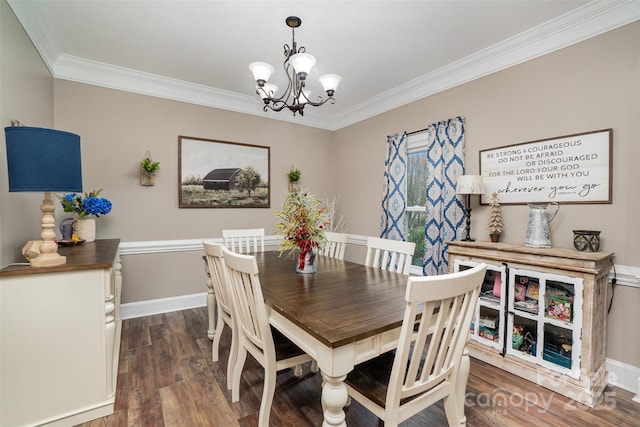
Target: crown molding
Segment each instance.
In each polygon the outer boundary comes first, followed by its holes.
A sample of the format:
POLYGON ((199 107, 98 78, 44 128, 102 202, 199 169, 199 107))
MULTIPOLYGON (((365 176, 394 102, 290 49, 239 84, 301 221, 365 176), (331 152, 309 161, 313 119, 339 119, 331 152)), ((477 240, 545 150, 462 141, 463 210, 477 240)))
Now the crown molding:
POLYGON ((319 114, 315 111, 310 111, 302 117, 284 114, 276 117, 265 112, 255 96, 246 95, 153 74, 89 60, 83 58, 61 54, 53 65, 53 74, 55 78, 83 83, 151 96, 242 113, 270 119, 276 119, 306 126, 326 129, 331 125, 328 116, 319 114))
POLYGON ((443 67, 369 99, 364 102, 342 111, 340 118, 333 122, 333 129, 337 130, 385 112, 449 89, 583 41, 640 19, 640 2, 636 0, 624 0, 622 1, 593 1, 573 11, 443 67))
POLYGON ((347 109, 337 110, 330 115, 313 109, 302 117, 284 114, 276 115, 264 112, 256 97, 232 92, 62 54, 37 2, 7 0, 55 79, 56 78, 221 109, 333 131, 337 130, 393 109, 552 52, 596 36, 640 19, 640 2, 636 0, 604 1, 593 1, 573 11, 404 84, 374 96, 363 102, 347 109))
POLYGON ((7 0, 9 5, 32 41, 36 49, 51 73, 55 77, 53 69, 53 65, 61 53, 61 50, 58 45, 57 40, 53 35, 45 17, 38 3, 29 1, 7 0))

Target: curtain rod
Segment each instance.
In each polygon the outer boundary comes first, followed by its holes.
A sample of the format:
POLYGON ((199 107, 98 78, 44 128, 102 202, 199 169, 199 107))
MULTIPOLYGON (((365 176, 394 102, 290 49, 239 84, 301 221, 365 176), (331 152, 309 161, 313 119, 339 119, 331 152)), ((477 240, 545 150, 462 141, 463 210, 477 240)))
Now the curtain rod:
POLYGON ((410 132, 407 132, 407 135, 410 135, 419 133, 427 131, 430 128, 425 128, 423 129, 410 132))

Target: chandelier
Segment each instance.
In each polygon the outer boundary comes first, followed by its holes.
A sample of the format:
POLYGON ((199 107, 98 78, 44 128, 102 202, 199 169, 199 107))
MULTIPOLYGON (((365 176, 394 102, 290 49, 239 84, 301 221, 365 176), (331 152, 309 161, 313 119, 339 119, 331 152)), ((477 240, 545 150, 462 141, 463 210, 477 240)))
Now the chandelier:
POLYGON ((287 87, 283 94, 277 97, 278 86, 267 82, 269 78, 274 71, 274 67, 268 63, 260 62, 254 62, 249 65, 257 84, 256 92, 264 102, 264 112, 268 108, 274 111, 280 111, 286 107, 293 112, 294 117, 298 112, 302 117, 306 105, 317 107, 322 105, 329 101, 335 103, 333 96, 341 79, 341 75, 333 74, 326 74, 318 77, 327 95, 326 100, 319 96, 316 102, 312 101, 310 91, 305 88, 306 78, 317 60, 310 54, 306 53, 306 49, 302 46, 298 48, 295 39, 295 29, 301 25, 301 18, 290 15, 285 22, 292 30, 292 46, 284 44, 284 54, 285 58, 283 66, 288 79, 287 87))

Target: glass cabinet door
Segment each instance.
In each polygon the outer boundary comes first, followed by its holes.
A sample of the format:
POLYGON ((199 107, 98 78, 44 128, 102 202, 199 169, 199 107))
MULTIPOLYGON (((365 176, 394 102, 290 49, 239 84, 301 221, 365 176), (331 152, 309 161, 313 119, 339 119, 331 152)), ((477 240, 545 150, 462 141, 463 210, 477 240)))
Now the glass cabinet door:
POLYGON ((509 273, 508 312, 507 353, 579 379, 580 368, 582 295, 583 287, 582 279, 510 267, 509 273))
MULTIPOLYGON (((505 303, 504 294, 505 289, 503 284, 506 283, 506 267, 502 265, 487 264, 487 268, 482 287, 479 301, 470 330, 472 339, 488 346, 493 347, 502 351, 504 340, 505 303)), ((481 262, 456 259, 454 263, 454 271, 463 271, 474 267, 481 262)))

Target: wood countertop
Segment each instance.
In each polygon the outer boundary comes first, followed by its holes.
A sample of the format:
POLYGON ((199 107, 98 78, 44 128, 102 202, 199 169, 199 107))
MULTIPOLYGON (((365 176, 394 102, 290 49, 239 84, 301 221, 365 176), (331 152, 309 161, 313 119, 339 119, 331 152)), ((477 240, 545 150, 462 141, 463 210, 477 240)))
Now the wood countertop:
POLYGON ((111 268, 113 264, 119 245, 121 239, 102 239, 92 242, 74 246, 58 246, 58 254, 68 257, 66 264, 50 267, 42 267, 38 268, 27 265, 10 265, 0 270, 0 277, 5 277, 25 275, 42 274, 58 272, 111 268))
POLYGON ((476 241, 472 242, 460 241, 446 242, 449 246, 447 253, 464 256, 473 256, 491 259, 500 262, 518 262, 524 260, 529 264, 544 267, 551 267, 576 271, 581 271, 593 274, 610 267, 614 253, 606 252, 583 252, 572 249, 555 247, 551 248, 533 248, 518 244, 498 242, 476 241))

